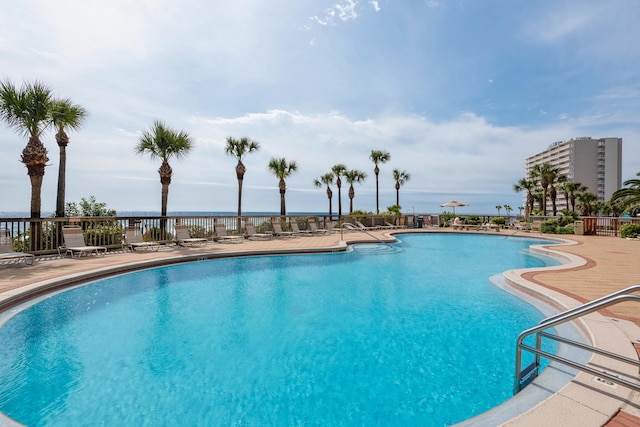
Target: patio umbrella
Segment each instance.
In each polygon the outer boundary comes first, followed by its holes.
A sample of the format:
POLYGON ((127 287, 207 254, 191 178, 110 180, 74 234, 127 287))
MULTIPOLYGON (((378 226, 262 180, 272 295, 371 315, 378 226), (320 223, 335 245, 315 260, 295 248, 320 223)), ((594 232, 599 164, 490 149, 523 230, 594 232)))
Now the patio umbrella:
POLYGON ((454 201, 456 200, 452 201, 442 204, 441 207, 452 207, 453 209, 453 213, 455 216, 455 207, 469 206, 468 205, 468 204, 462 202, 454 201))

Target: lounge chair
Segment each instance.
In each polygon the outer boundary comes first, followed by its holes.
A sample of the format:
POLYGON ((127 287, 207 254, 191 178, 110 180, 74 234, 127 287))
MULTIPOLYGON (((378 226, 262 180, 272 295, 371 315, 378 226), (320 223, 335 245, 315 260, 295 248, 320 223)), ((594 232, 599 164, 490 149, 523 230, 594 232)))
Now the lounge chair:
POLYGON ((462 220, 458 217, 455 217, 454 221, 451 223, 451 227, 453 230, 462 229, 464 224, 462 220))
POLYGON ((298 225, 296 220, 292 218, 290 221, 290 225, 293 233, 295 235, 310 235, 314 233, 310 230, 306 229, 305 230, 301 230, 298 225))
POLYGON ((240 235, 231 235, 227 234, 226 226, 222 223, 215 223, 214 225, 216 237, 219 243, 244 243, 244 236, 240 235))
POLYGON ((138 227, 127 227, 125 230, 125 235, 124 246, 128 248, 133 252, 138 248, 143 249, 154 251, 158 251, 160 246, 160 242, 148 241, 144 241, 141 233, 138 227))
POLYGON ((272 238, 273 234, 269 232, 270 233, 257 233, 254 225, 250 222, 245 222, 245 230, 247 238, 251 240, 268 240, 272 238))
POLYGON ((327 230, 323 229, 319 229, 315 220, 309 220, 308 222, 308 226, 311 231, 316 234, 323 234, 327 232, 327 230))
POLYGON ((176 225, 175 228, 176 233, 176 237, 174 240, 178 245, 182 246, 203 245, 207 245, 207 239, 203 237, 201 238, 192 238, 189 233, 188 226, 184 225, 176 225))
POLYGON ((86 245, 82 228, 75 226, 63 226, 62 230, 64 242, 64 245, 58 248, 59 255, 62 256, 63 250, 65 258, 68 253, 73 259, 75 253, 78 256, 95 254, 96 255, 104 255, 108 248, 101 246, 92 246, 86 245))
POLYGON ((355 223, 357 227, 361 229, 362 230, 376 230, 380 229, 380 227, 376 226, 369 227, 365 226, 362 222, 358 221, 355 222, 355 223))
POLYGON ((23 261, 29 265, 33 265, 35 260, 35 255, 29 253, 19 252, 14 252, 13 245, 13 240, 9 231, 10 230, 3 230, 0 233, 0 262, 14 262, 18 263, 23 261))
POLYGON ((397 229, 401 228, 401 226, 393 224, 389 222, 385 222, 386 225, 388 229, 397 229))
POLYGON ((278 237, 294 237, 294 233, 289 231, 283 231, 281 225, 279 221, 272 221, 272 226, 273 234, 278 237))

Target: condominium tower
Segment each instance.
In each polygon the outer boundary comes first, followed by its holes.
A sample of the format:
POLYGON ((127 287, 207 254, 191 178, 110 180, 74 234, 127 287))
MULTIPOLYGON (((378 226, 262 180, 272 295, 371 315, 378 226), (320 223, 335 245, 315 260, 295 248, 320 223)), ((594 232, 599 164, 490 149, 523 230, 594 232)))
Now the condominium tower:
MULTIPOLYGON (((565 141, 559 141, 552 144, 545 150, 526 159, 525 166, 525 176, 529 176, 531 169, 538 164, 548 163, 559 170, 560 174, 567 175, 568 181, 578 182, 587 187, 589 191, 598 196, 598 201, 603 202, 610 200, 613 193, 621 187, 622 171, 622 138, 607 138, 593 139, 589 137, 578 137, 565 141)), ((559 211, 566 208, 566 201, 559 190, 556 203, 559 211)))

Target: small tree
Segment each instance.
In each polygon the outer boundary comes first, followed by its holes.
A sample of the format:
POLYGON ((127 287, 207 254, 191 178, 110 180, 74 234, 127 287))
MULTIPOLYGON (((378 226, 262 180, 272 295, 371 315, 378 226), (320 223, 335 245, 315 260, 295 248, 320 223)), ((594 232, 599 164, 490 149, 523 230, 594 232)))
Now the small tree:
POLYGON ((372 150, 370 156, 371 161, 375 164, 374 171, 376 178, 376 213, 378 214, 380 213, 379 204, 379 173, 380 171, 378 167, 379 163, 385 163, 391 159, 390 153, 382 150, 372 150))
POLYGON ((334 176, 332 172, 330 172, 323 175, 318 179, 314 179, 314 187, 321 187, 326 184, 326 193, 328 198, 329 204, 329 217, 333 216, 332 215, 332 191, 330 186, 333 182, 334 176))
POLYGON ((356 183, 360 183, 364 181, 367 175, 363 172, 356 169, 345 172, 344 175, 349 185, 350 212, 350 215, 353 211, 353 199, 355 196, 355 190, 353 184, 356 183))
POLYGON ((410 175, 408 172, 399 170, 400 169, 393 169, 393 177, 395 182, 396 196, 396 205, 400 206, 399 199, 399 193, 401 186, 410 180, 410 175))
POLYGON ((279 179, 279 188, 281 205, 280 212, 282 216, 286 215, 286 205, 285 201, 286 185, 285 179, 292 175, 297 169, 297 163, 294 161, 289 162, 284 158, 272 158, 268 165, 269 170, 279 179))

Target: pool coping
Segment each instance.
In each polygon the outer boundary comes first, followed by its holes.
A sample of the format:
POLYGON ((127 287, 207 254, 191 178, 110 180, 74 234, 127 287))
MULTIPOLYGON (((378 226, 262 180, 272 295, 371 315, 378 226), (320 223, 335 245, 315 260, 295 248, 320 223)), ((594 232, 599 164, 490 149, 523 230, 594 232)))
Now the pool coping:
MULTIPOLYGON (((633 392, 622 387, 612 388, 608 385, 597 382, 592 375, 567 373, 550 365, 530 386, 517 396, 486 412, 463 422, 458 425, 502 425, 506 426, 558 424, 569 426, 602 426, 621 408, 640 400, 633 392), (537 403, 523 405, 521 396, 525 393, 537 396, 537 403)), ((378 243, 370 238, 348 238, 350 233, 336 243, 319 247, 252 249, 245 250, 234 245, 232 250, 216 252, 202 248, 198 250, 172 254, 167 257, 128 261, 102 267, 93 268, 53 278, 35 281, 0 293, 0 311, 5 311, 10 307, 37 296, 99 278, 141 269, 181 263, 228 257, 340 252, 345 251, 352 245, 362 243, 378 243)), ((510 270, 503 273, 504 282, 511 291, 558 309, 565 309, 581 304, 577 300, 565 294, 535 283, 522 277, 528 272, 554 269, 563 270, 585 265, 587 261, 582 257, 565 252, 556 251, 545 245, 534 245, 531 250, 546 255, 567 259, 568 263, 552 267, 510 270)), ((595 344, 628 357, 639 358, 631 343, 640 336, 640 328, 632 322, 594 313, 577 322, 582 332, 595 344)), ((430 232, 436 232, 440 230, 410 230, 388 230, 378 234, 382 243, 396 242, 395 234, 430 232)), ((577 244, 570 240, 532 235, 521 235, 512 237, 538 238, 566 245, 577 244)), ((21 425, 0 413, 0 427, 13 427, 21 425)), ((598 357, 594 357, 592 363, 599 363, 598 357)), ((615 368, 624 372, 626 367, 615 368)), ((314 239, 305 236, 303 240, 314 239)))

